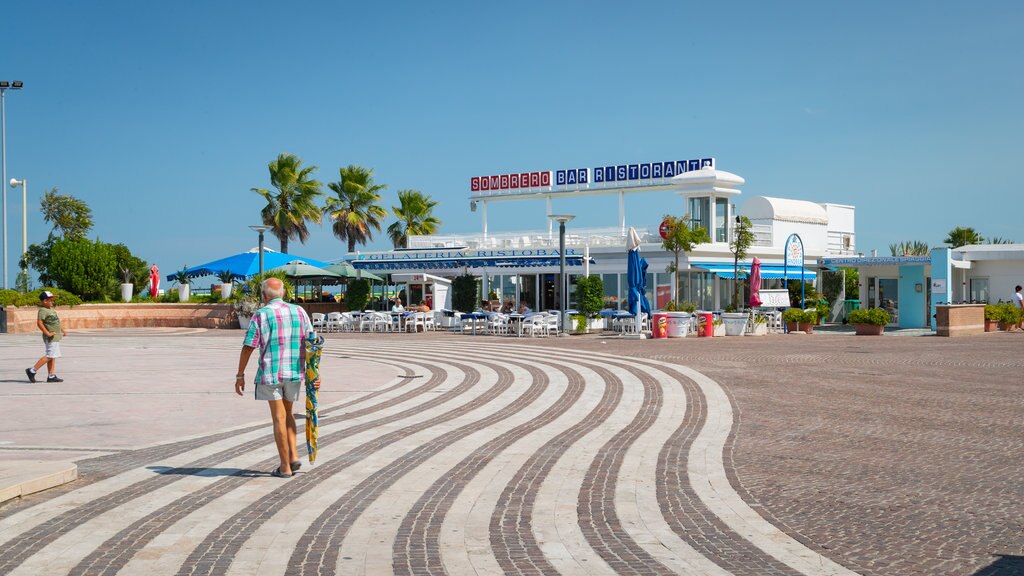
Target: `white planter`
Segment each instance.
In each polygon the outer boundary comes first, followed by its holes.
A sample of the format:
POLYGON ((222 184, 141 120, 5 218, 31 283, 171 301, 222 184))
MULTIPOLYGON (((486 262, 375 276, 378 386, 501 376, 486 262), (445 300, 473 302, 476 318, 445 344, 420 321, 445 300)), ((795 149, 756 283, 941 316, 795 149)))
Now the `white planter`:
POLYGON ((684 312, 666 312, 667 321, 666 326, 666 336, 669 338, 679 338, 686 337, 691 319, 690 313, 684 312))
POLYGON ((221 294, 221 299, 225 299, 229 298, 232 292, 233 283, 227 282, 229 283, 222 283, 220 288, 221 294))
POLYGON ((740 336, 744 335, 745 330, 748 319, 748 315, 744 313, 724 313, 721 315, 725 328, 726 336, 740 336))
POLYGON ((725 328, 724 324, 713 325, 713 337, 723 337, 726 335, 725 328))
POLYGON ((752 330, 751 335, 758 336, 762 336, 767 335, 768 331, 768 327, 767 323, 755 323, 752 330))
POLYGON ((605 321, 603 317, 597 317, 588 319, 588 327, 590 331, 601 331, 604 329, 605 321))
POLYGON ((190 297, 190 284, 179 284, 178 288, 179 298, 179 302, 187 302, 190 297))
POLYGON ((122 301, 126 302, 130 302, 133 296, 133 283, 120 283, 122 301))
POLYGON ((251 320, 251 316, 243 315, 239 314, 238 317, 240 328, 244 330, 248 330, 251 320))

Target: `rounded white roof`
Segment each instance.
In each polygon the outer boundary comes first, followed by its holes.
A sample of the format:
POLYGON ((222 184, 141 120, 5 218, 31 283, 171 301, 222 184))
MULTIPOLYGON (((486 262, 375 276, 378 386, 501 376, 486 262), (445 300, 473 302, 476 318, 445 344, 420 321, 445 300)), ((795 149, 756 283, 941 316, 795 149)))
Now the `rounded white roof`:
POLYGON ((807 201, 759 196, 754 196, 745 200, 740 211, 742 215, 753 221, 758 220, 773 220, 827 225, 829 220, 827 212, 821 205, 807 201))
POLYGON ((746 182, 743 178, 735 174, 709 167, 677 175, 671 178, 672 183, 677 186, 682 194, 691 196, 697 194, 740 195, 739 187, 746 182))

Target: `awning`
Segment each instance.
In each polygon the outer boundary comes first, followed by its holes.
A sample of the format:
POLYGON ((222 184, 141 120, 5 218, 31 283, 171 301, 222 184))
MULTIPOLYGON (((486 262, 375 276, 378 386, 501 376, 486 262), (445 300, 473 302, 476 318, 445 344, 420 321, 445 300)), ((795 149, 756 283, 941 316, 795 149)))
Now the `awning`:
MULTIPOLYGON (((722 278, 732 279, 734 276, 734 267, 732 264, 716 263, 712 264, 696 263, 691 264, 694 270, 705 270, 715 274, 722 278)), ((784 265, 769 265, 761 263, 761 275, 763 279, 777 279, 784 278, 784 265)), ((801 267, 791 266, 785 272, 788 273, 788 279, 800 279, 801 275, 801 267)), ((803 272, 805 280, 810 280, 816 278, 817 274, 816 269, 803 268, 803 272)), ((745 276, 750 274, 750 265, 745 263, 740 263, 738 267, 741 274, 745 276)))
MULTIPOLYGON (((352 263, 355 268, 363 270, 411 270, 434 269, 450 269, 492 267, 519 268, 560 266, 560 259, 556 256, 544 257, 478 257, 447 259, 425 259, 415 258, 392 260, 356 260, 352 263)), ((566 256, 565 263, 567 267, 583 267, 583 256, 566 256)), ((590 263, 594 262, 592 257, 590 263)))

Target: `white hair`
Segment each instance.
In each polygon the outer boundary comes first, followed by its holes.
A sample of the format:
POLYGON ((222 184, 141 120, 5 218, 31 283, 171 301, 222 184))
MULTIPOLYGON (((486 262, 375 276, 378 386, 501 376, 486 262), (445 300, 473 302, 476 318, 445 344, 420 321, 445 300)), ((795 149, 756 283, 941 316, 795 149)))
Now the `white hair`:
POLYGON ((282 281, 280 287, 271 287, 269 284, 271 280, 281 282, 279 278, 266 278, 261 284, 261 290, 264 297, 267 301, 275 299, 283 298, 285 294, 285 289, 282 281))

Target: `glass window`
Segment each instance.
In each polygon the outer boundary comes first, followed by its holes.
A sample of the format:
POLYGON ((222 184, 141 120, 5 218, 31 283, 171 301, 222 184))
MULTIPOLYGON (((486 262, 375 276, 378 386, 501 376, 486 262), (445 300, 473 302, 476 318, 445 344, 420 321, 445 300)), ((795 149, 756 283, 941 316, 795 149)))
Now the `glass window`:
POLYGON ((689 214, 691 218, 691 226, 695 228, 699 226, 704 228, 706 231, 710 231, 710 198, 706 197, 689 198, 689 214))
POLYGON ((603 274, 601 275, 604 286, 604 308, 619 309, 619 304, 618 279, 618 274, 603 274))
POLYGON ((970 278, 970 300, 974 303, 987 303, 990 301, 989 290, 989 278, 970 278))
POLYGON ((728 200, 725 198, 716 198, 715 225, 715 232, 714 236, 715 242, 728 242, 727 234, 728 214, 728 200))

